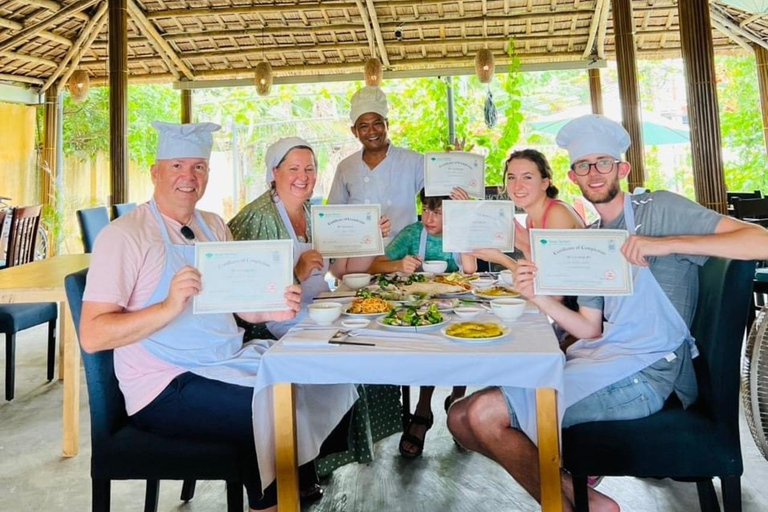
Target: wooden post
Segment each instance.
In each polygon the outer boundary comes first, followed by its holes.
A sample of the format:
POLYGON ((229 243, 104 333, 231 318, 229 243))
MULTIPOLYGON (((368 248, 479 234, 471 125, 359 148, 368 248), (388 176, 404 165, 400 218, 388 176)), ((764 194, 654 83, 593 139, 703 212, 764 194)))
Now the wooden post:
POLYGON ((114 204, 127 202, 128 192, 127 105, 127 0, 109 0, 109 71, 110 105, 110 204, 114 204))
POLYGON ((590 96, 592 111, 593 114, 603 114, 603 104, 600 71, 597 67, 588 69, 588 73, 590 96))
POLYGON ((754 45, 759 91, 761 109, 763 125, 764 140, 767 154, 768 152, 768 50, 760 45, 754 45))
POLYGON ((50 88, 46 91, 45 98, 45 119, 43 141, 42 164, 38 170, 40 187, 39 193, 40 203, 44 205, 53 205, 54 201, 54 189, 56 168, 58 135, 58 120, 59 96, 55 88, 50 88))
POLYGON ((718 108, 709 0, 686 0, 678 3, 678 15, 680 28, 681 44, 687 87, 687 99, 691 130, 691 143, 694 183, 696 199, 699 203, 722 214, 727 212, 726 192, 723 167, 720 126, 718 108))
POLYGON ((538 388, 536 392, 537 428, 541 490, 541 504, 542 512, 557 511, 563 511, 560 459, 560 441, 557 409, 556 390, 549 388, 538 388))
POLYGON ((629 134, 631 143, 626 155, 626 160, 631 164, 631 169, 628 179, 628 188, 630 192, 637 187, 642 187, 644 183, 644 143, 642 133, 642 123, 640 99, 637 84, 638 83, 636 65, 635 34, 631 0, 612 0, 612 11, 617 63, 618 78, 622 112, 623 125, 629 134))
POLYGON ((275 432, 275 464, 279 512, 300 512, 296 431, 295 395, 293 383, 278 384, 273 387, 275 432))
POLYGON ((183 124, 192 123, 192 91, 189 89, 181 89, 181 123, 183 124))

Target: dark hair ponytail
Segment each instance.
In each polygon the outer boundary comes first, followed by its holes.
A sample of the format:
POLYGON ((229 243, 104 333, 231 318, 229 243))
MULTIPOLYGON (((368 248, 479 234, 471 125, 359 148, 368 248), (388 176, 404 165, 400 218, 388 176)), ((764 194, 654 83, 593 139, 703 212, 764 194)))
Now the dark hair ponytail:
POLYGON ((530 161, 536 165, 542 178, 550 181, 545 193, 548 197, 553 199, 557 198, 559 191, 557 187, 553 183, 553 177, 551 168, 545 156, 540 152, 534 149, 524 149, 511 152, 504 165, 504 175, 506 180, 507 168, 510 162, 516 159, 524 159, 530 161))

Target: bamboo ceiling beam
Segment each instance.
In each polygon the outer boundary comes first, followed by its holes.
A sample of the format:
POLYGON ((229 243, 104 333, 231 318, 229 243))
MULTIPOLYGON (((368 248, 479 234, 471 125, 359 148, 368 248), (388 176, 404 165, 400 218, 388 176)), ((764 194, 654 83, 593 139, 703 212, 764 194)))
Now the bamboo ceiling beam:
POLYGON ((366 6, 367 6, 376 41, 379 50, 379 54, 385 67, 389 67, 390 64, 386 48, 385 49, 381 28, 379 24, 377 14, 372 0, 366 0, 366 6))
POLYGON ((295 12, 316 11, 335 9, 348 9, 355 8, 354 2, 349 2, 323 1, 322 4, 292 4, 270 5, 227 7, 213 8, 181 9, 172 9, 148 12, 146 16, 151 20, 162 18, 170 18, 212 16, 247 14, 270 14, 283 13, 287 11, 295 12))
POLYGON ((30 64, 41 65, 49 67, 57 67, 59 63, 57 63, 52 60, 36 56, 24 54, 8 51, 0 51, 0 57, 21 61, 30 64))
POLYGON ((361 0, 355 0, 356 6, 363 23, 369 48, 369 56, 375 56, 375 50, 374 37, 372 31, 370 22, 368 18, 366 9, 363 6, 361 0))
POLYGON ((756 21, 766 15, 758 13, 757 14, 753 14, 740 22, 739 25, 742 29, 743 28, 755 21, 756 21))
MULTIPOLYGON (((79 53, 82 55, 90 46, 90 43, 86 46, 83 44, 88 40, 93 41, 94 35, 99 33, 101 25, 98 30, 93 30, 105 15, 108 7, 108 2, 104 1, 99 7, 96 13, 80 32, 73 46, 69 50, 60 63, 57 68, 46 81, 42 89, 43 92, 47 91, 51 86, 64 72, 70 64, 74 56, 79 53)), ((75 68, 78 63, 74 63, 75 68)))
MULTIPOLYGON (((50 0, 24 0, 24 4, 32 5, 44 8, 55 13, 60 11, 62 9, 62 5, 57 2, 50 0)), ((73 13, 73 16, 86 22, 90 20, 89 16, 81 12, 73 13)))
POLYGON ((190 80, 194 79, 194 75, 190 69, 179 57, 170 45, 164 39, 154 26, 146 17, 143 11, 137 5, 134 0, 127 0, 128 10, 140 29, 142 30, 161 56, 165 55, 170 60, 169 67, 172 73, 177 69, 183 73, 186 78, 190 80))
POLYGON ((744 49, 748 51, 754 51, 750 45, 747 41, 731 31, 723 25, 713 17, 711 19, 712 26, 744 49))
MULTIPOLYGON (((108 12, 104 12, 88 34, 83 44, 79 46, 76 53, 71 57, 70 64, 63 72, 57 85, 57 92, 61 92, 69 79, 76 69, 85 53, 90 49, 95 38, 101 31, 107 22, 109 17, 108 12)), ((108 9, 108 2, 104 1, 104 6, 108 9)))
MULTIPOLYGON (((72 47, 72 41, 64 37, 48 31, 41 31, 38 36, 68 47, 72 47)), ((0 17, 0 27, 5 28, 15 31, 23 30, 24 25, 15 21, 0 17)))
POLYGON ((713 20, 719 23, 735 34, 740 36, 767 49, 768 49, 768 42, 767 42, 756 36, 747 30, 740 27, 724 17, 721 13, 715 6, 712 6, 710 17, 713 20))
POLYGON ((592 53, 596 53, 595 44, 602 12, 605 7, 606 0, 596 0, 595 13, 590 23, 588 40, 587 41, 586 47, 582 56, 584 58, 588 58, 592 53))
POLYGON ((607 22, 611 6, 606 3, 605 7, 601 12, 600 21, 598 26, 598 30, 596 35, 597 43, 597 57, 601 59, 605 59, 605 43, 608 23, 607 22))
POLYGON ((0 43, 0 51, 8 50, 29 38, 38 34, 51 25, 65 18, 71 17, 75 13, 79 12, 93 5, 98 0, 81 0, 54 14, 48 18, 36 24, 25 29, 0 43))
POLYGON ((29 77, 18 75, 4 73, 0 73, 0 80, 7 81, 15 82, 26 83, 34 85, 43 85, 44 81, 42 79, 29 77))

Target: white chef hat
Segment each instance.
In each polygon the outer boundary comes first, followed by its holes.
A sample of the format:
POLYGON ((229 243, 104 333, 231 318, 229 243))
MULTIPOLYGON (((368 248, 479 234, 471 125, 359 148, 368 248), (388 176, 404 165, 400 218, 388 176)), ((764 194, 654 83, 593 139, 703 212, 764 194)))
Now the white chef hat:
POLYGON ((274 170, 281 162, 288 153, 294 148, 302 146, 309 148, 312 152, 315 166, 317 169, 317 158, 309 143, 305 140, 299 137, 287 137, 278 140, 268 147, 265 158, 266 164, 266 181, 269 186, 274 179, 274 170))
POLYGON ((209 160, 213 143, 212 132, 218 131, 221 127, 217 124, 208 122, 187 124, 175 124, 156 121, 151 124, 158 132, 158 143, 156 155, 156 160, 162 160, 182 158, 201 158, 209 160))
POLYGON ((351 98, 350 118, 353 124, 356 122, 359 117, 367 113, 375 113, 380 115, 384 118, 388 118, 388 106, 386 94, 378 87, 372 86, 365 86, 357 91, 351 98))
POLYGON ((569 122, 560 129, 556 137, 556 142, 560 148, 566 149, 569 153, 571 163, 589 154, 604 154, 613 156, 617 159, 621 159, 621 155, 626 151, 630 144, 629 133, 618 123, 601 115, 592 114, 579 117, 569 122))

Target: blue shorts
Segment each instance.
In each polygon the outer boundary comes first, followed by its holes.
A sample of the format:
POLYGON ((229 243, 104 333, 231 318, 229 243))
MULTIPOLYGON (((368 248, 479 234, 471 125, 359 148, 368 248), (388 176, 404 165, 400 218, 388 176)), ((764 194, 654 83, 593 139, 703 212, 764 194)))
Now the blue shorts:
MULTIPOLYGON (((641 371, 618 381, 595 392, 567 408, 562 421, 562 428, 566 428, 577 424, 598 421, 605 421, 628 420, 646 417, 662 409, 666 398, 660 395, 641 371)), ((520 424, 508 395, 502 387, 509 414, 511 427, 520 430, 520 424)))

